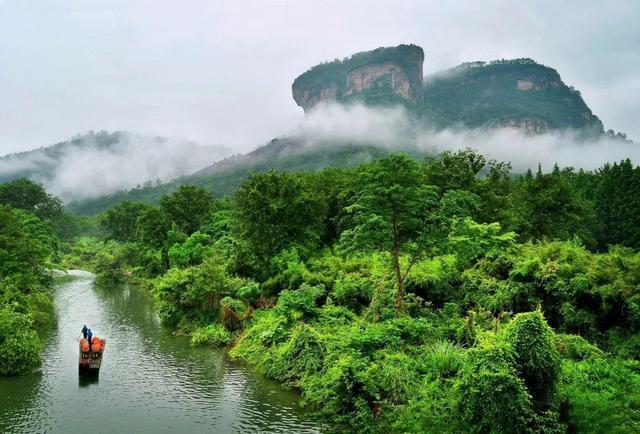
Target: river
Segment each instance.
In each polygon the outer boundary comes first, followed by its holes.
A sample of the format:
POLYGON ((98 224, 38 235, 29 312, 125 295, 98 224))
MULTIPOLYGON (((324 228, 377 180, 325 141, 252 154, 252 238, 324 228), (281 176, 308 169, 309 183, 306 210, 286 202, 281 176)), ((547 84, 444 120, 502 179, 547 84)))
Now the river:
POLYGON ((319 425, 308 420, 298 406, 299 395, 283 390, 279 385, 260 376, 242 364, 229 360, 225 351, 190 347, 188 339, 174 336, 161 325, 148 296, 137 288, 125 285, 96 286, 92 273, 72 270, 73 279, 57 286, 55 294, 57 327, 44 337, 45 345, 42 368, 36 373, 16 377, 0 378, 0 433, 152 433, 175 432, 195 433, 272 432, 319 432, 319 425), (105 354, 98 380, 79 377, 77 339, 83 323, 88 323, 96 335, 106 338, 105 354))

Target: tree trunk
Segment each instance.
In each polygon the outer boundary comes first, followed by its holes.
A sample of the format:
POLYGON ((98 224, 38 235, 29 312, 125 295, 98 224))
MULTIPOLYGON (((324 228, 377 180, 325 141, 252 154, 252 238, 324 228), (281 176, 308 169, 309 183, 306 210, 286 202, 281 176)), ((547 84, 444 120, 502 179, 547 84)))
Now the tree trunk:
POLYGON ((170 259, 168 255, 168 250, 163 246, 161 249, 161 254, 162 266, 164 270, 165 271, 169 270, 170 266, 170 259))
POLYGON ((403 301, 404 294, 403 277, 400 268, 399 255, 400 257, 399 248, 399 239, 397 220, 395 212, 394 212, 392 217, 393 225, 393 240, 392 255, 397 282, 396 303, 396 309, 400 312, 404 312, 404 308, 403 301))

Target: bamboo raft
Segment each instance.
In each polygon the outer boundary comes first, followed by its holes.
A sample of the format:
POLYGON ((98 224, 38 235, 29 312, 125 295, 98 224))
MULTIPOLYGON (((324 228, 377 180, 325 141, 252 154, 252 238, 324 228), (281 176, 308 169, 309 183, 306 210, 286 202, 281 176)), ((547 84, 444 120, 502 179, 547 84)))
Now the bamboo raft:
POLYGON ((83 338, 79 339, 79 372, 90 374, 98 374, 100 369, 103 357, 105 344, 105 340, 94 336, 90 344, 88 340, 83 338))

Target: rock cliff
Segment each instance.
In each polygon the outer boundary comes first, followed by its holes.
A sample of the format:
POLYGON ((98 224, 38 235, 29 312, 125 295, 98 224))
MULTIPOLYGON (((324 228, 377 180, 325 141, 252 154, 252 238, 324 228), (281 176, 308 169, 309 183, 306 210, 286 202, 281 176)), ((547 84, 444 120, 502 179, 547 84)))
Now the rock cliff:
POLYGON ((469 62, 448 70, 429 75, 423 80, 424 51, 416 45, 401 45, 356 54, 347 58, 317 65, 295 79, 292 86, 293 98, 306 112, 324 101, 346 102, 355 100, 372 105, 404 104, 410 113, 432 127, 441 128, 460 126, 471 128, 512 127, 536 134, 555 129, 579 129, 601 135, 604 130, 601 122, 584 101, 579 91, 565 84, 556 70, 526 58, 485 62, 469 62))
POLYGON ((382 48, 356 54, 348 58, 318 65, 296 78, 292 86, 293 97, 297 104, 307 111, 323 101, 346 101, 350 99, 361 98, 369 102, 384 102, 396 99, 416 101, 422 97, 424 52, 420 47, 413 45, 401 45, 396 47, 382 48))

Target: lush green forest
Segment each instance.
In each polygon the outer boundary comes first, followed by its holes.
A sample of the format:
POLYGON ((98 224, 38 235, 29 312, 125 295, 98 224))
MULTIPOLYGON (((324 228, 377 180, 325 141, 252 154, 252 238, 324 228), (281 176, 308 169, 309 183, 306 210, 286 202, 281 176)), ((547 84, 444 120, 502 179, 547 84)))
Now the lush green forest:
MULTIPOLYGON (((157 205, 126 201, 108 209, 98 217, 100 228, 74 225, 68 233, 94 232, 58 245, 58 262, 69 268, 90 268, 104 281, 130 280, 148 288, 163 323, 190 337, 193 345, 228 346, 232 357, 246 362, 263 374, 301 392, 303 404, 339 431, 384 432, 633 432, 640 429, 640 169, 627 160, 590 172, 556 167, 513 176, 507 163, 491 161, 470 150, 420 160, 397 153, 351 168, 329 168, 316 172, 266 172, 253 174, 230 196, 214 199, 208 189, 186 184, 161 197, 157 205)), ((3 272, 4 280, 30 279, 32 290, 19 281, 6 293, 17 300, 3 303, 2 333, 13 332, 15 320, 32 323, 32 294, 46 294, 47 275, 36 274, 54 254, 42 244, 40 262, 26 266, 29 270, 3 272)), ((32 214, 40 210, 2 199, 4 214, 12 216, 13 226, 3 226, 2 252, 8 239, 19 240, 27 222, 44 227, 53 225, 32 214)), ((2 337, 1 345, 14 342, 2 337)))
POLYGON ((51 270, 58 259, 62 240, 71 240, 81 231, 86 232, 81 220, 64 213, 61 201, 47 193, 41 185, 23 178, 0 185, 0 376, 28 372, 40 364, 41 339, 39 333, 45 331, 51 326, 53 319, 51 288, 53 281, 51 270))

